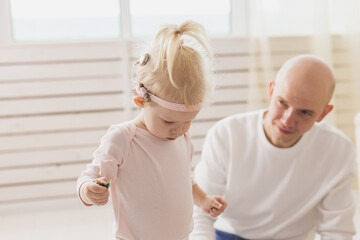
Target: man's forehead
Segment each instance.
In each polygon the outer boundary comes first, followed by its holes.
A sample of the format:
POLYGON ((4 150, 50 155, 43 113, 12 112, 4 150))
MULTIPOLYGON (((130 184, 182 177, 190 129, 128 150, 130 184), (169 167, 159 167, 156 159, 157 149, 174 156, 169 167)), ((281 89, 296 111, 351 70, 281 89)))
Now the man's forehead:
POLYGON ((293 108, 297 110, 305 110, 310 111, 316 113, 322 106, 321 101, 319 100, 315 100, 314 98, 308 97, 305 96, 300 94, 297 95, 291 94, 295 92, 286 92, 280 93, 282 92, 275 91, 275 97, 280 100, 282 100, 288 105, 293 108))

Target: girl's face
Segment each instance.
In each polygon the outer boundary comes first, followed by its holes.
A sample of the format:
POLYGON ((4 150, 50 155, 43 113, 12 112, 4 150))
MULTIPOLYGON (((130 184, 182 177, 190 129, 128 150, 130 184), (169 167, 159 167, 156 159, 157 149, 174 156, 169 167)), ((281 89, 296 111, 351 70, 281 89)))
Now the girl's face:
POLYGON ((196 117, 199 111, 195 112, 181 112, 170 110, 159 105, 153 102, 149 102, 144 104, 142 113, 140 117, 140 127, 147 129, 151 133, 157 137, 169 140, 174 140, 182 135, 188 131, 191 125, 192 120, 196 117))

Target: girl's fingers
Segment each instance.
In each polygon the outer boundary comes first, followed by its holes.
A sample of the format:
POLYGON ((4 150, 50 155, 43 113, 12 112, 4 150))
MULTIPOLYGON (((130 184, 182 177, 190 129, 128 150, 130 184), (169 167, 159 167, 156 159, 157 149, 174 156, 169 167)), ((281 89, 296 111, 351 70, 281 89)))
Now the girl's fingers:
POLYGON ((221 204, 220 208, 219 206, 218 209, 225 209, 227 205, 227 202, 221 197, 217 196, 216 199, 219 204, 221 204))
POLYGON ((103 193, 107 191, 108 189, 105 187, 94 182, 92 182, 89 186, 89 191, 96 194, 97 193, 103 193))
POLYGON ((94 198, 91 198, 91 201, 94 203, 92 204, 99 205, 103 205, 107 203, 108 201, 108 197, 104 196, 100 197, 94 198))
POLYGON ((213 199, 211 203, 211 209, 215 209, 213 208, 217 209, 221 209, 223 205, 216 199, 213 199))
POLYGON ((105 194, 107 193, 103 194, 89 194, 89 195, 88 197, 94 200, 96 200, 107 199, 109 196, 109 194, 105 194))
POLYGON ((226 205, 226 203, 225 199, 221 198, 223 197, 217 196, 215 197, 218 202, 223 205, 226 205))
POLYGON ((105 205, 108 201, 109 200, 102 200, 104 201, 100 201, 94 202, 94 205, 101 206, 101 205, 105 205))

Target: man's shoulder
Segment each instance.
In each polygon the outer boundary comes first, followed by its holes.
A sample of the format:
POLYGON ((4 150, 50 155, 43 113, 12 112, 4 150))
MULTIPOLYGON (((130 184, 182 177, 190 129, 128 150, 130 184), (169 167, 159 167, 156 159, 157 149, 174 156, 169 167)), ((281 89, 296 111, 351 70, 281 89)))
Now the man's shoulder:
POLYGON ((237 125, 240 123, 249 124, 254 124, 254 122, 256 126, 256 123, 260 115, 264 110, 259 110, 255 111, 240 113, 232 115, 229 116, 217 122, 215 125, 216 126, 221 127, 219 126, 237 125))
POLYGON ((334 126, 329 124, 325 122, 321 122, 319 123, 315 123, 314 126, 314 130, 318 133, 317 135, 323 140, 321 141, 326 141, 331 142, 335 144, 343 143, 344 144, 348 144, 352 145, 352 142, 348 136, 343 132, 334 126))
POLYGON ((264 111, 265 110, 257 110, 259 111, 254 111, 242 113, 234 114, 220 120, 214 124, 210 131, 212 132, 216 132, 219 134, 223 135, 227 133, 230 135, 235 134, 244 134, 248 131, 250 130, 255 131, 256 128, 260 117, 264 111))

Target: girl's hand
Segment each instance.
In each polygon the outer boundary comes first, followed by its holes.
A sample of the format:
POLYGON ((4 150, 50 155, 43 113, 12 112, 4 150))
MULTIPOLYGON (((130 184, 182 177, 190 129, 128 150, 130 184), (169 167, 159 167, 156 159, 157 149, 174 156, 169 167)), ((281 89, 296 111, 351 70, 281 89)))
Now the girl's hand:
POLYGON ((225 200, 222 197, 218 196, 207 196, 201 205, 202 210, 207 213, 212 217, 216 217, 220 215, 224 211, 227 206, 227 204, 225 200))
POLYGON ((83 184, 80 189, 80 195, 84 202, 88 204, 97 205, 99 206, 104 205, 108 202, 109 195, 109 191, 105 185, 107 185, 108 181, 106 178, 102 177, 103 178, 94 179, 94 181, 88 181, 84 183, 83 184), (94 182, 96 181, 97 183, 94 182))

